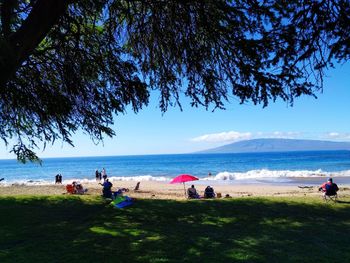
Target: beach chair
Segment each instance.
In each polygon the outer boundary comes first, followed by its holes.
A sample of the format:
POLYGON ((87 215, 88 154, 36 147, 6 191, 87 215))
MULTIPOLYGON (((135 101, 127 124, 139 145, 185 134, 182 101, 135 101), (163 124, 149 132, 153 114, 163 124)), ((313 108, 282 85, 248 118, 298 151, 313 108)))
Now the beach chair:
POLYGON ((323 193, 323 198, 326 202, 330 201, 337 202, 337 199, 338 197, 336 188, 332 187, 327 187, 325 191, 323 193))
POLYGON ((137 182, 136 187, 135 185, 134 191, 138 191, 140 186, 140 182, 137 182))
POLYGON ((75 194, 75 189, 73 185, 72 184, 68 184, 67 186, 66 184, 66 189, 67 193, 71 194, 75 194))
POLYGON ((334 193, 328 193, 326 192, 328 191, 324 192, 323 197, 324 201, 329 202, 329 201, 333 201, 335 203, 337 202, 338 196, 336 192, 334 193))
POLYGON ((187 191, 187 195, 188 199, 199 199, 200 197, 196 190, 192 188, 189 188, 187 191))

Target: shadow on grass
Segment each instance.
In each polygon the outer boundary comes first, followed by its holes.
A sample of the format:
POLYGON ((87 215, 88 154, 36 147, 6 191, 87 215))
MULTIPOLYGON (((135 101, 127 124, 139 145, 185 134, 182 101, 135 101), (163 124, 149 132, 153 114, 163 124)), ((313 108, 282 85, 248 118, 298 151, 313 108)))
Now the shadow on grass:
POLYGON ((345 204, 350 204, 350 201, 347 201, 337 200, 336 203, 345 204))
POLYGON ((244 199, 193 201, 186 202, 158 200, 139 200, 132 207, 122 210, 106 205, 101 199, 70 198, 0 198, 0 262, 58 262, 80 260, 87 262, 269 262, 337 262, 350 262, 348 235, 350 228, 350 212, 347 205, 338 204, 330 205, 319 202, 311 202, 271 199, 244 199))

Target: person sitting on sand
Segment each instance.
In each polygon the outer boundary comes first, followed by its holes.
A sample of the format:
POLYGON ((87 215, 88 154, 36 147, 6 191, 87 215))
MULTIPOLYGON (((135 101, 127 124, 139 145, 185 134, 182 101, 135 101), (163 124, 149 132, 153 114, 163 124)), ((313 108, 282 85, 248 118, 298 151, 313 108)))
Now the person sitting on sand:
POLYGON ((120 196, 124 194, 122 193, 129 192, 129 189, 127 188, 119 188, 117 191, 113 192, 112 197, 112 199, 114 199, 118 196, 120 196))
POLYGON ((72 185, 74 189, 74 194, 76 191, 76 187, 77 183, 78 182, 74 181, 73 180, 72 185))
POLYGON ((88 190, 89 189, 84 189, 84 187, 78 182, 77 184, 76 182, 75 189, 75 193, 78 194, 83 194, 87 192, 88 190))
POLYGON ((215 198, 215 194, 214 190, 211 186, 207 186, 204 193, 204 198, 215 198))
POLYGON ((105 179, 107 180, 102 184, 101 183, 99 184, 103 186, 102 193, 103 193, 103 197, 108 198, 112 198, 112 193, 111 189, 113 185, 110 181, 109 183, 109 179, 105 179))
POLYGON ((329 178, 327 182, 323 183, 319 189, 320 192, 321 190, 324 194, 324 196, 330 196, 337 195, 337 192, 339 189, 337 185, 338 184, 333 183, 333 179, 331 178, 329 178))
POLYGON ((190 188, 188 188, 187 192, 189 200, 190 199, 195 199, 200 198, 198 193, 197 192, 197 191, 194 186, 193 184, 190 188))

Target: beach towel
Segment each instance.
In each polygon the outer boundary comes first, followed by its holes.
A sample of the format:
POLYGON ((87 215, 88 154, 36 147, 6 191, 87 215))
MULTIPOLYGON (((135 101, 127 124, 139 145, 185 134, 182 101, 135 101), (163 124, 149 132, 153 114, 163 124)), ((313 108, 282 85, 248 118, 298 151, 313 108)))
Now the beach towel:
POLYGON ((123 208, 129 206, 133 204, 133 202, 132 198, 131 198, 127 196, 119 196, 115 198, 116 199, 112 201, 111 204, 112 205, 115 207, 119 208, 123 208))

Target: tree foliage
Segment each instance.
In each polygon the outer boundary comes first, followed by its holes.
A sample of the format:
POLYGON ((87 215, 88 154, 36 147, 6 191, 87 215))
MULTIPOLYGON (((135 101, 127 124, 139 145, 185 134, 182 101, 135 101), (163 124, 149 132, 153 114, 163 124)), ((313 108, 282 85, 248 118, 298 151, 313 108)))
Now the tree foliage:
POLYGON ((115 132, 109 127, 113 122, 113 114, 123 114, 129 106, 136 112, 148 104, 150 89, 160 91, 159 106, 165 112, 170 104, 180 106, 179 95, 183 93, 192 99, 192 105, 224 109, 224 103, 232 97, 240 98, 241 103, 250 102, 267 106, 269 102, 280 98, 292 104, 295 97, 303 95, 314 95, 317 90, 322 88, 324 70, 336 60, 340 62, 348 60, 350 55, 349 21, 350 7, 349 1, 333 1, 309 0, 305 1, 259 0, 203 0, 199 1, 131 0, 2 0, 0 8, 1 15, 0 48, 0 138, 10 145, 21 161, 36 159, 34 151, 40 142, 53 143, 57 138, 72 144, 71 134, 82 128, 93 140, 100 141, 105 135, 112 136, 115 132))

